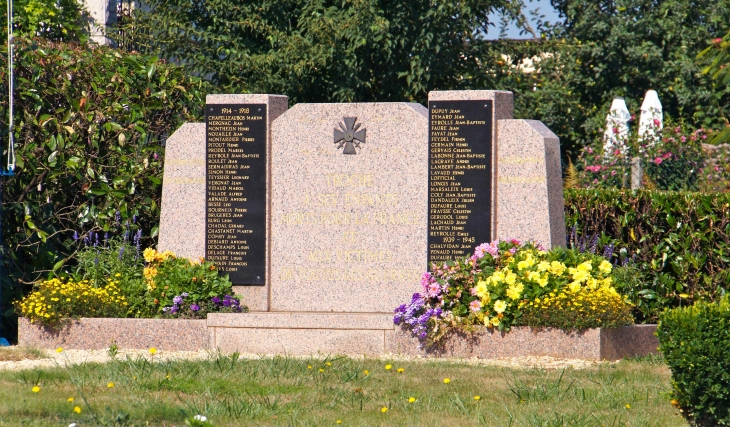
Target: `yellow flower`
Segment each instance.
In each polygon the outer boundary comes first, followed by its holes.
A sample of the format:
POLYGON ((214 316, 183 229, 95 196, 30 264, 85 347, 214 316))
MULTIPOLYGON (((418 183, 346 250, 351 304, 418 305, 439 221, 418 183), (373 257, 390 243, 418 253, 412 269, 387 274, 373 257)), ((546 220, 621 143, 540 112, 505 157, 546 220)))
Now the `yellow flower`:
POLYGON ((308 364, 307 369, 311 369, 310 370, 313 368, 311 367, 313 366, 309 365, 308 364))
POLYGON ((498 283, 504 280, 505 279, 505 275, 500 271, 495 271, 490 278, 493 283, 498 283))
POLYGON ((149 353, 152 355, 155 355, 157 353, 157 349, 153 347, 149 349, 149 353))
POLYGON ((576 281, 572 282, 568 285, 568 286, 571 292, 576 293, 581 290, 581 286, 580 282, 576 281))
POLYGON ((475 288, 475 292, 478 297, 482 299, 489 296, 488 290, 487 287, 487 282, 482 280, 478 282, 476 287, 475 288))
POLYGON ((321 368, 319 370, 320 374, 321 373, 325 372, 325 370, 321 368))
POLYGON ((385 370, 390 370, 392 369, 392 365, 388 364, 386 365, 385 366, 385 370))
POLYGON ((326 362, 326 366, 331 366, 332 365, 331 362, 326 362))
POLYGON ((501 300, 496 300, 493 307, 494 307, 494 310, 498 313, 503 313, 506 309, 507 305, 506 302, 505 302, 501 300))
POLYGON ((69 402, 73 402, 74 400, 74 398, 72 397, 70 397, 66 400, 69 402))
POLYGON ((539 286, 544 288, 548 283, 549 277, 549 276, 546 272, 541 278, 537 280, 537 282, 539 285, 539 286))
POLYGON ((386 413, 388 410, 388 408, 386 407, 382 407, 381 410, 382 413, 386 413))
POLYGON ((398 368, 397 371, 398 373, 402 373, 404 372, 404 368, 398 368))
POLYGON ((63 352, 63 348, 62 347, 58 347, 56 350, 57 353, 59 353, 63 352))
POLYGON ((449 378, 445 378, 443 381, 444 384, 449 384, 451 380, 449 378))
POLYGON ((341 424, 342 422, 343 421, 338 419, 336 422, 337 424, 341 424))
POLYGON ((416 400, 417 399, 413 397, 409 397, 408 402, 410 403, 414 403, 416 400))
POLYGON ((481 396, 478 395, 474 396, 474 400, 477 401, 481 400, 480 399, 480 397, 481 396))
POLYGON ((564 272, 566 268, 566 266, 562 263, 558 261, 552 261, 550 265, 549 272, 554 275, 557 276, 561 276, 564 272))
MULTIPOLYGON (((519 299, 524 289, 524 285, 522 283, 518 283, 515 285, 511 286, 507 289, 506 294, 511 299, 515 300, 519 299)), ((495 309, 496 311, 496 306, 495 309)))
POLYGON ((81 407, 77 406, 76 405, 73 409, 74 412, 77 413, 81 413, 81 407))
POLYGON ((612 267, 611 263, 606 260, 603 260, 599 265, 599 271, 605 275, 609 274, 612 270, 612 267))
POLYGON ((112 382, 108 382, 107 386, 108 388, 112 388, 116 385, 112 382))
POLYGON ((500 322, 500 319, 496 316, 490 319, 490 324, 495 327, 499 326, 500 322))
POLYGON ((626 404, 625 407, 627 409, 631 409, 631 408, 630 404, 626 404))
POLYGON ((364 375, 369 375, 369 371, 367 370, 362 371, 364 372, 364 375))
POLYGON ((121 277, 121 273, 117 273, 116 272, 115 277, 121 277))
POLYGON ((538 263, 537 268, 538 270, 543 272, 547 271, 550 267, 550 263, 546 261, 540 261, 542 262, 538 263))
POLYGON ((155 259, 156 251, 152 248, 148 248, 143 251, 143 256, 146 262, 151 262, 155 259))
POLYGON ((32 388, 32 392, 36 393, 40 392, 41 388, 39 386, 35 386, 33 387, 32 388))
POLYGON ((505 282, 509 285, 511 285, 515 283, 517 278, 517 275, 509 270, 506 270, 505 278, 505 282))

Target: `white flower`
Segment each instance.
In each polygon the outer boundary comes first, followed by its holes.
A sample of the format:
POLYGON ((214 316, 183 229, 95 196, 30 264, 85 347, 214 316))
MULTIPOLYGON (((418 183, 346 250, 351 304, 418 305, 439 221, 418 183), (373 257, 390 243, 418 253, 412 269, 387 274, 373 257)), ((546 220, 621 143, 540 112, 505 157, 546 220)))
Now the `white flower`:
POLYGON ((196 415, 195 414, 194 419, 202 422, 206 422, 207 421, 207 417, 202 415, 196 415))
POLYGON ((77 427, 77 424, 76 423, 72 423, 67 427, 77 427))

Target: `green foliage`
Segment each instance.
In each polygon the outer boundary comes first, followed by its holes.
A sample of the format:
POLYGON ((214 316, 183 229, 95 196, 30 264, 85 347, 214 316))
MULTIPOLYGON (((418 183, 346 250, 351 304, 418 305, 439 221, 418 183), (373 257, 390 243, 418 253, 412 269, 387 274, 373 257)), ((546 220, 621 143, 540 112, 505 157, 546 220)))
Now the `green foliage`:
POLYGON ((499 11, 512 15, 519 14, 521 2, 506 0, 473 0, 435 3, 424 0, 404 2, 300 0, 288 1, 268 0, 257 2, 232 4, 225 0, 194 2, 179 0, 156 0, 151 2, 150 12, 139 11, 125 32, 132 46, 141 51, 160 53, 165 58, 178 60, 192 73, 208 77, 224 92, 279 93, 288 95, 291 102, 416 101, 425 102, 428 90, 478 87, 471 77, 476 76, 483 81, 480 65, 475 53, 478 48, 479 31, 489 26, 488 14, 499 11))
POLYGON ((622 259, 633 258, 635 266, 641 274, 641 285, 636 277, 632 278, 623 290, 634 305, 638 320, 653 323, 663 309, 687 304, 699 300, 714 300, 724 293, 730 282, 730 194, 687 193, 650 191, 587 190, 565 190, 565 213, 568 226, 578 225, 578 234, 583 236, 604 235, 601 245, 613 243, 617 249, 613 255, 622 259))
POLYGON ((555 40, 565 39, 568 48, 560 52, 567 68, 561 75, 561 83, 565 87, 558 93, 569 95, 579 106, 573 113, 579 127, 570 134, 559 133, 562 139, 574 140, 578 148, 600 138, 611 99, 616 96, 625 96, 630 111, 637 112, 647 89, 654 89, 658 92, 665 114, 686 119, 694 127, 717 128, 725 126, 724 117, 730 116, 730 93, 713 91, 709 77, 703 75, 701 66, 695 59, 696 54, 707 47, 707 41, 725 34, 730 17, 730 3, 723 0, 702 0, 689 2, 682 0, 551 0, 553 5, 565 20, 549 30, 549 37, 555 40))
MULTIPOLYGON (((140 228, 152 231, 144 236, 144 246, 153 245, 159 220, 164 139, 182 123, 200 119, 207 85, 188 76, 183 69, 150 56, 122 53, 106 48, 91 48, 39 41, 19 40, 16 52, 15 134, 17 161, 15 176, 3 179, 3 208, 4 278, 9 275, 13 281, 5 283, 4 296, 19 293, 17 280, 30 283, 53 272, 72 272, 72 256, 81 243, 71 240, 75 230, 84 235, 91 231, 105 231, 114 225, 114 213, 120 210, 123 222, 137 215, 140 228)), ((0 54, 0 93, 7 94, 6 53, 0 54)), ((7 102, 0 105, 0 134, 7 134, 7 102)))
POLYGON ((660 349, 672 372, 672 394, 675 404, 683 410, 683 414, 694 426, 723 426, 730 425, 730 302, 725 298, 717 303, 698 303, 693 306, 674 309, 661 314, 657 332, 660 343, 660 349))
MULTIPOLYGON (((730 31, 722 38, 717 38, 712 41, 710 46, 698 54, 699 59, 704 61, 710 64, 703 70, 703 74, 710 75, 715 83, 715 89, 718 95, 725 98, 730 97, 730 31)), ((726 142, 730 142, 730 123, 726 115, 725 119, 726 127, 713 138, 712 142, 717 144, 726 142)))
MULTIPOLYGON (((83 42, 88 40, 88 33, 92 19, 83 6, 82 2, 75 0, 12 0, 13 10, 14 33, 16 37, 41 37, 50 41, 63 42, 83 42)), ((7 0, 0 0, 0 20, 4 29, 7 21, 7 0)), ((7 32, 3 30, 0 34, 0 43, 7 45, 7 32)))
MULTIPOLYGON (((184 301, 184 307, 192 309, 185 313, 193 317, 205 317, 206 311, 217 311, 215 304, 211 304, 211 299, 215 297, 222 299, 227 295, 233 295, 232 284, 229 279, 228 275, 220 276, 218 271, 213 262, 204 260, 196 262, 183 258, 179 258, 170 252, 159 253, 151 249, 146 249, 144 253, 145 260, 150 262, 144 270, 147 291, 145 297, 149 314, 158 315, 165 313, 173 306, 183 306, 183 302, 179 303, 174 302, 175 297, 182 297, 184 301), (197 305, 198 309, 193 309, 191 305, 197 305)), ((140 314, 136 317, 147 317, 140 314)), ((178 314, 176 309, 172 314, 178 314)))

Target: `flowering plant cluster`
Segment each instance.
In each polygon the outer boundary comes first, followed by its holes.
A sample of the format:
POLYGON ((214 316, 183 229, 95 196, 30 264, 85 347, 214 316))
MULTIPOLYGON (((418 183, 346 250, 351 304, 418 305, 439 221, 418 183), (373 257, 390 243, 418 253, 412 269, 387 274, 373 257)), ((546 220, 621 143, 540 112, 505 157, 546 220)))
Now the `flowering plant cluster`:
MULTIPOLYGON (((607 326, 617 326, 632 323, 632 318, 624 316, 631 311, 630 305, 618 295, 612 285, 612 265, 603 257, 568 249, 557 248, 548 252, 538 244, 512 240, 487 243, 478 246, 472 256, 432 266, 431 271, 424 273, 421 283, 423 292, 414 295, 410 303, 401 305, 395 310, 394 323, 408 329, 424 344, 435 344, 451 329, 470 331, 480 325, 506 332, 513 326, 528 325, 523 317, 523 309, 536 309, 532 302, 548 300, 547 309, 577 309, 577 315, 587 320, 568 324, 556 316, 557 322, 547 321, 537 326, 552 326, 567 329, 581 329, 596 322, 591 316, 600 315, 603 323, 605 318, 618 319, 607 326), (587 297, 590 301, 589 310, 580 308, 587 297), (560 304, 551 302, 556 297, 560 300, 560 304)), ((545 303, 536 308, 541 311, 545 303)))
POLYGON ((127 312, 128 303, 118 288, 118 282, 110 280, 102 287, 95 287, 88 281, 84 280, 78 281, 71 279, 65 281, 55 278, 37 283, 32 292, 21 300, 15 302, 16 311, 20 315, 29 319, 31 323, 37 323, 45 325, 56 325, 64 318, 83 317, 124 317, 127 312))
POLYGON ((232 297, 232 285, 227 275, 221 277, 214 263, 201 258, 198 262, 182 258, 178 258, 171 251, 160 252, 150 248, 144 250, 143 255, 147 265, 144 269, 144 276, 146 284, 146 297, 156 313, 176 317, 204 317, 209 311, 228 311, 233 312, 245 310, 238 299, 232 297))
POLYGON ((582 188, 628 188, 631 184, 631 163, 633 157, 641 158, 646 178, 645 186, 663 190, 696 190, 699 177, 705 165, 705 155, 702 150, 702 142, 709 138, 706 129, 690 130, 680 125, 674 125, 668 120, 665 127, 661 128, 661 122, 654 120, 652 131, 641 137, 636 133, 616 135, 619 147, 613 147, 611 152, 604 152, 602 140, 599 147, 585 147, 579 155, 576 164, 581 171, 578 177, 578 186, 582 188))

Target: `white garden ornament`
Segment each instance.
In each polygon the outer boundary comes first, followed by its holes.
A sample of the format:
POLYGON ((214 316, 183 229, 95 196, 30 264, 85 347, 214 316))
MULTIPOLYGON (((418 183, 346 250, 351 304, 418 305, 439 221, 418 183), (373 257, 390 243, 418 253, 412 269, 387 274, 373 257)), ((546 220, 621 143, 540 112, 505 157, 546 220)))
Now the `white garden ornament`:
POLYGON ((609 157, 613 156, 617 149, 621 154, 626 154, 628 148, 627 141, 629 130, 629 121, 631 117, 630 113, 626 105, 624 98, 620 97, 616 97, 613 101, 609 112, 607 116, 606 128, 604 134, 604 156, 609 157))
POLYGON ((641 112, 639 124, 639 138, 640 144, 649 147, 654 146, 659 140, 663 124, 663 116, 662 107, 656 90, 648 90, 641 107, 641 112))

